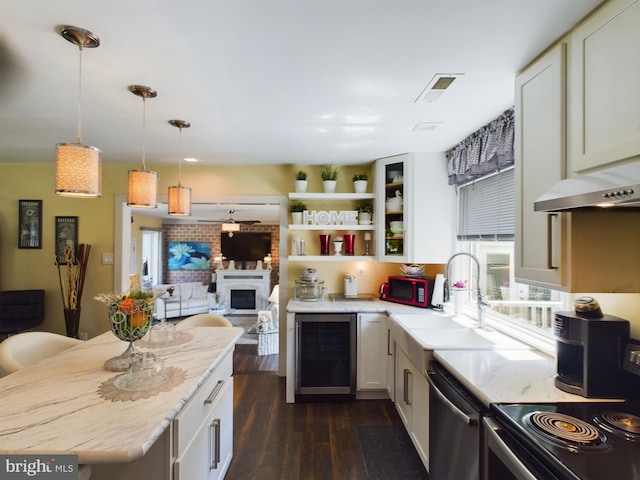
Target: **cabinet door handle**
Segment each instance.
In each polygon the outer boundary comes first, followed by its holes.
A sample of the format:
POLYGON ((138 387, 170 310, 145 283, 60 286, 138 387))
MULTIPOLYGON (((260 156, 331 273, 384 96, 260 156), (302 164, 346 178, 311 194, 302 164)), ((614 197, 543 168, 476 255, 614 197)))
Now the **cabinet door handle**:
POLYGON ((411 405, 411 402, 409 400, 409 376, 412 372, 408 369, 404 369, 403 374, 404 374, 403 383, 403 400, 406 405, 411 405))
POLYGON ((220 453, 221 449, 220 444, 221 431, 220 424, 221 420, 219 418, 215 418, 210 425, 209 437, 210 439, 210 465, 209 470, 217 469, 220 462, 220 453))
POLYGON ((390 329, 387 329, 387 355, 390 356, 392 355, 391 348, 391 336, 390 329))
POLYGON ((557 221, 558 217, 558 213, 551 213, 547 215, 547 269, 558 269, 558 265, 554 265, 555 240, 554 242, 554 221, 557 221))
POLYGON ((219 380, 214 388, 210 394, 204 401, 205 404, 212 404, 218 394, 222 388, 225 382, 222 378, 221 380, 219 380))

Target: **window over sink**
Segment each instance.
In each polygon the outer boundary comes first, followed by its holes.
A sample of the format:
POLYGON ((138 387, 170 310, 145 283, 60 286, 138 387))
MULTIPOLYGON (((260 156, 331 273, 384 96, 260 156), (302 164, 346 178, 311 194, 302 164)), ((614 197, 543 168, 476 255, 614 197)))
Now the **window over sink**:
MULTIPOLYGON (((458 187, 458 251, 467 252, 477 257, 481 265, 480 286, 491 306, 486 309, 486 319, 491 326, 545 351, 555 352, 553 325, 555 312, 570 309, 570 296, 563 292, 514 282, 514 226, 515 198, 513 194, 514 170, 506 170, 493 175, 489 175, 458 187)), ((476 290, 475 267, 467 257, 461 257, 451 269, 452 281, 469 280, 465 308, 469 314, 476 316, 476 290)))

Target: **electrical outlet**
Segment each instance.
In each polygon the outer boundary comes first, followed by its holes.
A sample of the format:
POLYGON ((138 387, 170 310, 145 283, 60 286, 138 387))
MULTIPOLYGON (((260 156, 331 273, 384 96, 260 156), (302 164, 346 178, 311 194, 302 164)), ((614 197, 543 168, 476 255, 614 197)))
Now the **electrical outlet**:
POLYGON ((80 332, 79 335, 79 339, 85 341, 89 340, 88 339, 88 335, 87 332, 80 332))
POLYGON ((113 253, 103 253, 101 259, 101 263, 104 265, 113 265, 114 263, 114 257, 113 253))

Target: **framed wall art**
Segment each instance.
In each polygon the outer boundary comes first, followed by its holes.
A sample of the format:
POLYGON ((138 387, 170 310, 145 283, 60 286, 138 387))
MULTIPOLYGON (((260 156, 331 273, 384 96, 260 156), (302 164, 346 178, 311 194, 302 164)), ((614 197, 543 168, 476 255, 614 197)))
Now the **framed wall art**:
POLYGON ((18 248, 25 249, 38 249, 42 248, 42 200, 19 200, 18 217, 19 224, 18 229, 18 248))
POLYGON ((210 243, 204 242, 168 242, 168 270, 211 270, 210 259, 210 243))
POLYGON ((66 265, 67 262, 65 251, 69 245, 71 254, 70 260, 74 263, 76 258, 78 239, 78 216, 55 216, 55 252, 58 265, 66 265))

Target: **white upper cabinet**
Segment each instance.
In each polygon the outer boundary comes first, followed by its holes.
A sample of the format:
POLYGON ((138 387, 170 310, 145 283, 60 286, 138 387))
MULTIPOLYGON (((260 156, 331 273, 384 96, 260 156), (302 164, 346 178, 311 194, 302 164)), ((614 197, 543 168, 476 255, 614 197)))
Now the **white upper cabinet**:
POLYGON ((515 116, 516 132, 515 139, 516 225, 515 258, 515 281, 556 289, 564 283, 565 261, 566 256, 562 254, 565 235, 565 214, 550 214, 542 212, 534 212, 533 206, 536 199, 555 183, 565 178, 566 157, 565 152, 565 58, 566 44, 560 43, 515 78, 515 116))
POLYGON ((377 257, 379 261, 405 263, 446 263, 453 251, 455 208, 455 189, 448 185, 448 181, 445 156, 441 153, 410 153, 379 159, 376 163, 376 197, 377 207, 374 212, 378 226, 377 235, 377 257))
POLYGON ((612 0, 518 75, 515 82, 516 160, 516 213, 515 278, 517 282, 570 292, 587 292, 628 293, 640 291, 640 252, 637 247, 637 239, 640 235, 640 213, 631 209, 574 211, 570 213, 547 213, 534 211, 533 202, 558 181, 583 171, 622 161, 640 153, 640 15, 640 0, 612 0))
POLYGON ((570 113, 569 122, 570 142, 569 147, 571 172, 582 172, 640 155, 640 0, 612 0, 593 16, 574 30, 572 34, 570 57, 570 113))

